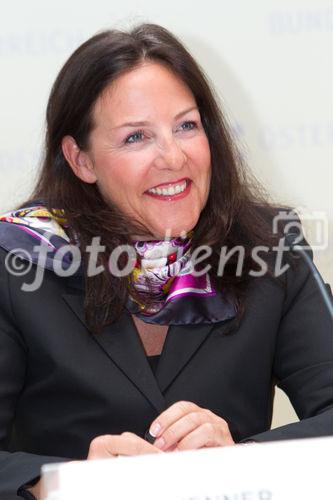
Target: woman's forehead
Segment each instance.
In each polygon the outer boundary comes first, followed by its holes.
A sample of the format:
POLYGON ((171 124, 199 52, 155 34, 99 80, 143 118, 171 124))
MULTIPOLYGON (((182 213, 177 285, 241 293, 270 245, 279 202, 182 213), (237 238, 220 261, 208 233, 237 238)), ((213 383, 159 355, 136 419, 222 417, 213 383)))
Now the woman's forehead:
POLYGON ((195 106, 195 100, 193 94, 183 81, 169 69, 163 65, 153 62, 149 62, 141 65, 121 75, 105 89, 96 102, 94 110, 95 117, 101 119, 106 119, 112 122, 115 127, 120 126, 124 121, 149 120, 150 115, 164 112, 169 113, 178 112, 180 108, 195 106))

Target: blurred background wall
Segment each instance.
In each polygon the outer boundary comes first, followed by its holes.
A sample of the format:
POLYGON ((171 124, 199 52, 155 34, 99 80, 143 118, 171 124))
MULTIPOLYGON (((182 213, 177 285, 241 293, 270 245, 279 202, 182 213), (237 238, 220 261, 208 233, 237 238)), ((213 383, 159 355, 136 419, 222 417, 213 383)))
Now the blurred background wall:
MULTIPOLYGON (((24 200, 33 184, 43 151, 44 117, 46 104, 51 85, 65 60, 80 43, 97 32, 112 27, 125 28, 142 21, 161 23, 180 37, 200 63, 213 83, 249 166, 271 194, 272 199, 298 207, 303 215, 306 235, 314 247, 315 260, 325 279, 333 283, 332 230, 333 208, 332 196, 333 120, 332 90, 333 86, 332 52, 333 40, 333 0, 216 0, 197 2, 190 0, 159 2, 155 0, 123 0, 119 2, 100 0, 84 3, 78 0, 28 0, 14 0, 2 3, 0 26, 1 91, 0 96, 0 210, 4 211, 24 200)), ((273 426, 291 421, 296 417, 284 395, 277 391, 273 426)))

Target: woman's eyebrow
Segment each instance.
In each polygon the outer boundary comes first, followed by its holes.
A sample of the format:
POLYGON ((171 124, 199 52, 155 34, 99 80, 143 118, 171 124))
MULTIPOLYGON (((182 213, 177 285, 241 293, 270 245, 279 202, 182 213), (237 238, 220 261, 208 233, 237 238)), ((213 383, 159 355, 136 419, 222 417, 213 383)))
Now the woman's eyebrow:
MULTIPOLYGON (((114 126, 111 130, 117 129, 125 127, 140 127, 144 126, 151 125, 151 122, 147 121, 129 121, 131 122, 126 122, 120 125, 114 126)), ((197 106, 193 106, 183 111, 182 111, 176 115, 174 119, 176 120, 180 118, 184 115, 188 113, 193 110, 198 110, 197 106)))

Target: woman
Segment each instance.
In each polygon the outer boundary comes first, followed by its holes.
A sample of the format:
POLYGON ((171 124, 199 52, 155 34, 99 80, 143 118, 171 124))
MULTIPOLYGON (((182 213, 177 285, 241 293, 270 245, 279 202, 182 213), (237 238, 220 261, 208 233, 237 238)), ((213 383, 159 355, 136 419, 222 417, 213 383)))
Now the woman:
POLYGON ((159 25, 143 24, 129 32, 105 31, 80 46, 62 68, 52 89, 47 110, 46 156, 34 194, 21 208, 0 218, 1 267, 0 368, 2 493, 39 498, 39 467, 45 463, 231 445, 242 442, 328 435, 333 433, 333 343, 330 320, 307 269, 286 252, 283 273, 276 273, 276 260, 272 247, 278 243, 282 231, 271 233, 277 209, 269 205, 245 179, 241 162, 211 90, 199 66, 175 37, 159 25), (287 392, 302 422, 270 431, 273 395, 276 382, 287 392), (268 251, 260 256, 254 249, 263 251, 263 244, 268 251))

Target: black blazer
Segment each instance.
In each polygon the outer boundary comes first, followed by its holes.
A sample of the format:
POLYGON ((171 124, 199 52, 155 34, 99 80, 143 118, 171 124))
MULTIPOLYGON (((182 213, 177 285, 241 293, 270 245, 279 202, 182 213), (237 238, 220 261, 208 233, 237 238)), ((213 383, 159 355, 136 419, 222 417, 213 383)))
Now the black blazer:
POLYGON ((90 442, 95 436, 130 431, 142 436, 159 413, 176 401, 189 400, 223 417, 229 424, 233 437, 237 442, 248 439, 261 441, 329 435, 333 435, 333 332, 332 323, 312 278, 303 263, 286 272, 286 288, 268 278, 255 278, 249 289, 244 317, 233 333, 226 334, 231 322, 170 327, 155 377, 152 372, 131 316, 125 311, 118 321, 96 337, 84 326, 83 291, 75 278, 61 278, 47 270, 41 288, 35 292, 24 292, 20 289, 23 282, 30 283, 34 280, 35 267, 24 277, 10 276, 4 265, 6 252, 0 249, 0 479, 0 498, 16 498, 16 489, 38 476, 42 464, 86 457, 90 442), (301 421, 270 431, 275 383, 287 393, 301 421))

